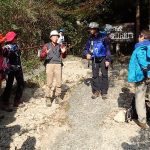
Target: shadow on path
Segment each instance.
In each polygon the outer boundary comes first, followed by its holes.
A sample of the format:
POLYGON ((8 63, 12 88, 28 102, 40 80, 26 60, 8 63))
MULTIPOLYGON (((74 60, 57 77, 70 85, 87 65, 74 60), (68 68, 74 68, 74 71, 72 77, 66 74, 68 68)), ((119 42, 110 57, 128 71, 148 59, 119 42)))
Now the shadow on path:
POLYGON ((134 137, 130 139, 131 143, 125 143, 127 142, 122 143, 122 146, 123 150, 149 150, 150 148, 150 129, 148 130, 142 130, 142 128, 139 132, 139 135, 134 137))
MULTIPOLYGON (((20 136, 25 133, 23 132, 27 132, 29 131, 24 131, 23 127, 18 124, 14 125, 10 123, 12 123, 16 120, 15 115, 17 112, 17 108, 12 111, 13 112, 9 112, 1 111, 0 109, 0 113, 4 114, 4 119, 1 119, 0 122, 0 150, 10 150, 11 148, 11 144, 16 136, 20 136)), ((35 91, 39 88, 35 85, 31 87, 30 88, 27 84, 24 90, 24 93, 22 98, 24 102, 28 102, 33 96, 34 98, 35 91)), ((24 149, 25 145, 32 147, 28 149, 32 150, 35 149, 34 146, 36 144, 36 140, 35 137, 28 137, 26 141, 23 144, 21 149, 19 150, 26 150, 24 149)), ((15 92, 15 87, 14 85, 12 92, 11 97, 10 99, 12 100, 14 96, 15 92)), ((1 94, 3 90, 4 89, 1 89, 1 94)), ((17 147, 16 148, 17 150, 17 147)))

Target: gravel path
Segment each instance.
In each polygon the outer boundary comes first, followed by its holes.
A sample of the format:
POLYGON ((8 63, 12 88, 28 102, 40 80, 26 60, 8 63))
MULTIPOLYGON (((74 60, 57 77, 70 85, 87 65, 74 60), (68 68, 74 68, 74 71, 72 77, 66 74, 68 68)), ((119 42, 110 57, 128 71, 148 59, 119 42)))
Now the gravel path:
POLYGON ((146 135, 140 129, 133 121, 130 123, 118 123, 113 120, 114 116, 121 110, 125 108, 129 103, 132 98, 133 94, 130 90, 134 88, 123 79, 120 79, 116 70, 110 70, 110 85, 108 97, 110 97, 106 100, 104 100, 100 97, 95 100, 91 100, 91 87, 84 84, 80 84, 74 91, 69 101, 70 108, 67 114, 70 127, 70 130, 65 130, 56 136, 54 142, 49 142, 49 146, 46 150, 139 150, 142 146, 142 150, 148 150, 147 147, 150 147, 147 142, 143 143, 140 146, 141 140, 141 136, 146 135), (144 149, 143 147, 144 143, 144 149))
POLYGON ((70 109, 68 113, 71 126, 71 130, 59 136, 54 144, 50 146, 49 150, 97 150, 101 150, 100 146, 103 141, 102 136, 100 125, 108 112, 110 111, 110 108, 109 101, 104 100, 100 97, 95 100, 91 100, 91 88, 83 84, 82 83, 75 91, 70 100, 70 109))
POLYGON ((143 132, 133 121, 129 123, 118 123, 113 120, 114 116, 128 105, 133 96, 134 90, 133 86, 132 86, 126 82, 127 70, 117 64, 114 67, 114 69, 110 69, 110 85, 108 99, 104 101, 100 97, 95 100, 91 100, 91 87, 86 83, 79 84, 91 75, 89 69, 85 69, 79 59, 71 61, 70 59, 64 63, 63 73, 64 89, 69 88, 68 92, 64 96, 64 102, 59 106, 54 104, 51 108, 46 107, 43 92, 44 88, 37 88, 33 89, 30 87, 25 90, 24 95, 25 107, 19 108, 12 113, 6 113, 5 118, 0 124, 0 150, 34 150, 32 149, 41 150, 142 150, 149 150, 150 146, 149 137, 150 131, 143 132))

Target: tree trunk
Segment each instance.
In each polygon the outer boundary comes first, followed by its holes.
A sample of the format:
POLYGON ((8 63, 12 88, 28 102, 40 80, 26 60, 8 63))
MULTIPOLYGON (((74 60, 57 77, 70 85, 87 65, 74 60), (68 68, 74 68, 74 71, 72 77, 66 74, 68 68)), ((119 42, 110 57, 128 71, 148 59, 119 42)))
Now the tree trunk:
POLYGON ((138 37, 140 33, 140 0, 137 0, 136 5, 136 41, 138 41, 138 37))

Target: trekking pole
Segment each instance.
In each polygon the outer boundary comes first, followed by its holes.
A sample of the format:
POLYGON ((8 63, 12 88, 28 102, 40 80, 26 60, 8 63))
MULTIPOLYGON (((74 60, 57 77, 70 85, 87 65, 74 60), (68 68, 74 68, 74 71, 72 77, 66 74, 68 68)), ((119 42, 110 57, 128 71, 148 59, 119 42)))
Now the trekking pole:
POLYGON ((90 66, 90 60, 88 60, 88 69, 90 66))
MULTIPOLYGON (((90 45, 90 49, 89 50, 91 56, 93 52, 93 46, 94 44, 92 40, 91 39, 90 45)), ((90 60, 88 60, 88 69, 90 66, 90 60)))

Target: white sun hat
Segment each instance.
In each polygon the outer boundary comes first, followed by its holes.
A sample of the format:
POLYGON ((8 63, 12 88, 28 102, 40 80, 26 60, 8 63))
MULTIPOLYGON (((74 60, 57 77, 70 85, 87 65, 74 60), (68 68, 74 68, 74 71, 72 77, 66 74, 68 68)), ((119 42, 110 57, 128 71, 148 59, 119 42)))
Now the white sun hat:
POLYGON ((59 34, 57 30, 54 30, 50 32, 50 37, 55 36, 59 36, 59 34))

